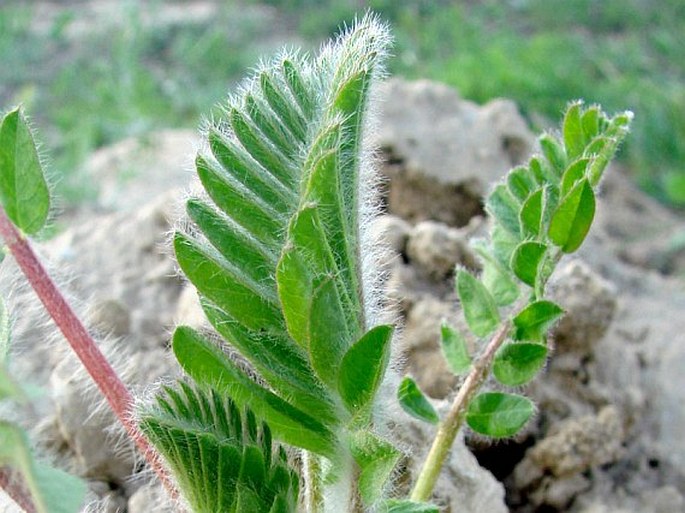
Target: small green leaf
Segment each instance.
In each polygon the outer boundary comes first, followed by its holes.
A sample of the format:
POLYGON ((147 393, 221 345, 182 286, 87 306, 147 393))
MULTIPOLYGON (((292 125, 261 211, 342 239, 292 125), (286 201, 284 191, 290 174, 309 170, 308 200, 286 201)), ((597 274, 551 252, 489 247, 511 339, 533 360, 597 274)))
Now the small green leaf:
POLYGON ((83 481, 62 471, 35 461, 31 451, 29 442, 24 431, 15 425, 4 421, 0 421, 0 466, 8 466, 20 472, 29 491, 37 513, 75 513, 79 511, 85 497, 87 487, 83 481))
POLYGON ((406 500, 391 499, 391 500, 386 501, 383 513, 439 513, 438 507, 427 503, 422 503, 406 500))
POLYGON ((353 434, 351 441, 351 452, 360 470, 358 485, 360 494, 365 504, 371 505, 381 498, 387 481, 400 458, 402 454, 386 441, 367 431, 361 431, 353 434))
POLYGON ((50 203, 49 191, 45 178, 32 133, 20 107, 16 108, 4 117, 0 126, 0 202, 10 220, 21 230, 31 236, 41 230, 47 221, 50 203))
POLYGON ((278 292, 288 332, 295 342, 305 349, 309 347, 309 322, 308 313, 310 312, 313 293, 313 282, 310 269, 296 247, 290 246, 285 249, 278 264, 276 272, 276 279, 278 287, 278 292))
POLYGON ((573 189, 562 199, 557 209, 552 216, 548 232, 550 239, 566 253, 572 253, 578 249, 587 235, 593 220, 595 211, 595 200, 594 193, 587 179, 583 179, 575 185, 573 189))
POLYGON ((547 332, 551 325, 559 319, 563 315, 564 311, 559 305, 547 300, 539 300, 528 305, 514 317, 513 322, 515 328, 514 337, 517 340, 521 340, 539 342, 543 341, 547 332))
POLYGON ((456 375, 462 374, 470 368, 471 364, 471 359, 465 339, 460 332, 456 330, 446 323, 443 323, 441 327, 441 338, 443 354, 451 371, 456 375))
POLYGON ((525 200, 519 213, 519 218, 522 229, 522 234, 524 237, 529 236, 536 237, 540 234, 543 215, 543 197, 544 189, 540 188, 534 192, 525 200))
POLYGON ((493 365, 493 373, 496 379, 501 383, 508 386, 519 386, 524 384, 531 380, 545 364, 547 356, 547 347, 541 344, 524 342, 504 345, 496 354, 493 365))
POLYGON ((518 433, 533 415, 535 410, 533 403, 525 397, 518 395, 496 392, 487 392, 478 395, 469 405, 466 415, 466 421, 471 428, 478 433, 495 438, 501 438, 510 437, 518 433))
POLYGON ((486 209, 506 230, 515 235, 518 235, 520 231, 518 216, 519 206, 518 202, 508 189, 505 184, 498 184, 488 197, 486 203, 486 209))
POLYGON ((567 165, 568 161, 566 153, 563 147, 558 140, 549 134, 544 134, 539 140, 543 154, 550 165, 552 170, 558 181, 560 177, 567 165))
POLYGON ((350 335, 348 331, 344 311, 341 304, 340 295, 335 282, 332 278, 326 278, 314 292, 312 299, 312 305, 309 317, 309 353, 311 364, 321 381, 333 388, 338 384, 339 371, 342 360, 350 344, 350 335))
POLYGON ((500 320, 499 312, 493 297, 481 282, 465 270, 458 270, 456 280, 456 286, 457 290, 468 326, 475 335, 479 337, 483 337, 494 331, 500 320))
POLYGON ((403 410, 412 416, 420 420, 433 424, 437 424, 440 420, 438 414, 419 388, 413 379, 407 376, 402 381, 398 389, 398 399, 403 410))
POLYGON ((354 413, 372 401, 385 374, 389 360, 393 327, 389 325, 381 325, 373 328, 366 333, 353 345, 349 349, 344 356, 340 365, 338 381, 338 389, 343 400, 350 411, 354 413))
POLYGON ((536 183, 531 173, 527 167, 519 166, 510 171, 507 176, 507 186, 509 190, 517 200, 521 202, 525 201, 535 187, 536 183))
POLYGON ((492 228, 491 237, 493 248, 493 254, 499 263, 505 268, 509 268, 511 257, 520 240, 520 234, 513 235, 505 229, 498 223, 494 223, 492 228))
POLYGON ((574 102, 569 107, 566 112, 563 122, 563 137, 565 148, 569 158, 573 159, 581 155, 585 146, 585 140, 581 117, 581 110, 582 102, 574 102))
POLYGON ((590 106, 582 115, 581 122, 583 131, 585 138, 584 143, 586 144, 598 134, 599 130, 599 119, 601 112, 600 108, 597 106, 590 106))
POLYGON ((544 257, 547 250, 547 246, 541 243, 532 241, 526 241, 518 245, 512 256, 511 267, 517 277, 523 282, 531 287, 535 287, 540 265, 544 257))
POLYGON ((576 184, 586 176, 586 171, 590 163, 590 159, 586 158, 580 158, 570 164, 564 172, 562 179, 560 191, 561 196, 564 197, 571 191, 576 184))
POLYGON ((519 288, 516 282, 508 271, 502 265, 495 256, 491 254, 491 250, 484 245, 474 241, 473 247, 480 257, 482 268, 481 281, 492 296, 498 306, 505 306, 514 302, 517 298, 519 294, 519 288))

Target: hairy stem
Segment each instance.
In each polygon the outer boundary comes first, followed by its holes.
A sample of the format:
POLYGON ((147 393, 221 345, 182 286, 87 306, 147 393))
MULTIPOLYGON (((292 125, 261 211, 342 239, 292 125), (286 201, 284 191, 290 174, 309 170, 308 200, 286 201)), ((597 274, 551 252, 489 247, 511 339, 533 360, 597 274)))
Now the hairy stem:
POLYGON ((505 340, 510 328, 510 323, 505 321, 495 333, 482 354, 476 361, 454 400, 448 413, 440 424, 435 438, 412 491, 411 499, 420 502, 429 500, 443 465, 449 453, 457 434, 463 423, 467 406, 489 375, 490 369, 494 356, 505 340))
POLYGON ((36 513, 36 509, 29 492, 23 484, 22 480, 18 476, 15 471, 7 467, 2 467, 0 470, 0 486, 15 503, 27 513, 36 513))
POLYGON ((139 429, 133 417, 133 397, 99 349, 95 342, 56 286, 36 256, 27 239, 22 236, 6 215, 4 209, 0 208, 0 232, 20 268, 48 312, 102 393, 129 436, 135 443, 151 467, 155 472, 174 500, 179 495, 157 456, 156 452, 139 429))
POLYGON ((305 488, 304 493, 305 511, 308 513, 320 513, 323 505, 322 474, 321 462, 320 457, 306 450, 303 454, 303 462, 304 484, 305 488))

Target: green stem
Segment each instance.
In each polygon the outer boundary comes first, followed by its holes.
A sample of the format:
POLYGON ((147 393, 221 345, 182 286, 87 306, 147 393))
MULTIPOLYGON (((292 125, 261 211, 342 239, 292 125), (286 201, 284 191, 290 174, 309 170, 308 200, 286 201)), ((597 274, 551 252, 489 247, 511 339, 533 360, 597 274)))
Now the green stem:
POLYGON ((489 374, 492 361, 497 351, 505 341, 511 324, 507 321, 501 325, 488 344, 484 352, 476 361, 454 400, 448 413, 439 425, 437 433, 430 450, 423 465, 411 494, 411 500, 419 502, 429 501, 439 475, 459 430, 462 426, 467 406, 487 378, 489 374))

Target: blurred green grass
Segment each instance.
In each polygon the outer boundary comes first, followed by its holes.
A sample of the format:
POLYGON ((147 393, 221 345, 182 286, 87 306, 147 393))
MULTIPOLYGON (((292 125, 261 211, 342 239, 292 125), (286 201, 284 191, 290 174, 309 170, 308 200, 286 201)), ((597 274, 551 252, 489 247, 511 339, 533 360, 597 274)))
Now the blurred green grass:
POLYGON ((666 203, 685 206, 685 38, 685 3, 681 0, 515 0, 504 1, 388 0, 247 0, 218 3, 215 16, 159 23, 141 22, 163 6, 163 2, 123 4, 119 23, 109 22, 76 40, 72 30, 81 20, 81 3, 67 4, 41 31, 35 28, 40 15, 30 2, 3 3, 0 10, 0 104, 4 106, 23 100, 42 130, 57 170, 64 174, 60 192, 73 202, 87 194, 79 177, 79 166, 92 150, 122 138, 169 126, 196 126, 202 114, 208 112, 247 68, 285 39, 313 46, 335 32, 340 23, 371 7, 392 23, 396 43, 390 71, 412 78, 427 77, 454 85, 464 97, 480 102, 501 96, 514 99, 533 124, 555 123, 568 101, 577 98, 600 103, 608 111, 631 109, 636 113, 634 131, 621 156, 640 186, 666 203))

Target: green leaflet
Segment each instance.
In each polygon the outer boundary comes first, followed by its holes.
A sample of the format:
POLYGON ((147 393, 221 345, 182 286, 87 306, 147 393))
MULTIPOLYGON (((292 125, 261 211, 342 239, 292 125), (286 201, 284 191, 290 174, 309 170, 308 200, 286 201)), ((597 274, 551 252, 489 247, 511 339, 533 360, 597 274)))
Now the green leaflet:
POLYGON ((547 246, 539 242, 527 241, 519 244, 512 255, 511 268, 517 277, 524 283, 532 287, 535 287, 541 263, 542 263, 547 250, 547 246))
POLYGON ((588 232, 594 218, 595 208, 595 199, 593 190, 587 179, 583 179, 575 185, 567 195, 561 199, 559 206, 552 216, 550 223, 548 234, 553 243, 561 248, 564 253, 573 253, 579 248, 588 232))
POLYGON ((441 327, 441 339, 442 351, 449 368, 456 376, 464 373, 471 367, 471 359, 465 339, 461 333, 444 322, 441 327))
POLYGON ((520 229, 518 214, 519 210, 519 203, 509 190, 505 184, 498 184, 487 198, 485 207, 489 214, 495 218, 500 224, 504 228, 513 235, 518 236, 520 229))
POLYGON ((523 166, 519 166, 509 172, 506 178, 508 189, 519 202, 524 202, 536 185, 535 179, 529 169, 523 166))
POLYGON ((510 437, 518 433, 533 415, 535 411, 533 403, 525 397, 519 395, 496 392, 486 392, 478 395, 469 405, 466 415, 466 420, 469 426, 478 433, 495 438, 501 438, 510 437))
POLYGON ((582 102, 574 102, 568 107, 562 124, 563 130, 563 139, 565 148, 569 158, 574 159, 582 154, 587 141, 584 131, 581 114, 581 110, 582 102))
POLYGON ((529 236, 534 237, 538 237, 542 230, 543 211, 544 189, 540 187, 528 197, 524 202, 519 213, 519 219, 522 230, 522 235, 525 237, 529 236))
POLYGON ((540 137, 539 141, 543 154, 550 166, 554 179, 553 184, 558 184, 560 178, 568 163, 568 158, 565 150, 562 144, 552 136, 549 134, 545 134, 540 137))
POLYGON ((496 354, 493 365, 493 373, 497 380, 501 383, 508 386, 519 386, 524 384, 531 380, 545 364, 548 352, 547 347, 541 344, 540 343, 513 343, 503 346, 496 354))
POLYGON ((222 393, 228 394, 237 404, 248 405, 261 418, 268 419, 271 430, 284 442, 330 457, 335 454, 335 439, 330 431, 317 420, 302 412, 271 392, 265 389, 247 377, 221 350, 188 327, 178 327, 173 335, 173 346, 174 354, 186 373, 197 383, 211 387, 222 393))
POLYGON ((15 471, 19 471, 30 493, 35 506, 38 513, 75 513, 80 510, 87 490, 86 484, 81 480, 53 467, 48 466, 37 461, 33 457, 29 442, 23 430, 12 423, 0 421, 0 466, 9 466, 15 471))
POLYGON ((545 340, 545 336, 548 330, 564 313, 563 309, 551 301, 545 300, 539 300, 528 305, 514 317, 513 322, 515 328, 514 335, 515 340, 541 342, 545 340))
POLYGON ((487 246, 481 242, 477 241, 473 241, 472 246, 479 255, 482 267, 481 281, 492 296, 497 306, 506 306, 514 302, 517 298, 519 294, 519 288, 517 283, 508 268, 503 265, 494 254, 494 249, 487 246))
POLYGON ((31 236, 41 230, 47 221, 50 203, 49 191, 32 134, 21 108, 16 108, 8 113, 3 119, 0 125, 0 201, 9 219, 21 230, 31 236))
POLYGON ((564 172, 561 183, 560 192, 561 197, 565 197, 579 181, 585 178, 586 171, 591 160, 587 158, 580 158, 580 159, 573 161, 564 172))
POLYGON ((407 376, 402 381, 398 389, 398 398, 401 408, 410 415, 420 420, 433 424, 437 424, 440 420, 438 414, 418 386, 413 379, 407 376))
POLYGON ((338 381, 338 388, 341 397, 351 412, 356 412, 365 407, 372 401, 385 374, 390 357, 390 346, 394 327, 387 325, 381 325, 373 328, 361 337, 345 354, 340 365, 338 381))
POLYGON ((270 291, 257 284, 247 280, 245 276, 233 270, 217 255, 212 255, 210 249, 178 232, 174 239, 174 248, 179 265, 201 294, 247 327, 253 330, 272 330, 277 332, 282 329, 283 320, 275 299, 271 297, 270 291))
POLYGON ((351 452, 355 461, 360 468, 359 485, 360 494, 365 504, 371 505, 381 499, 383 491, 390 476, 402 454, 386 441, 367 431, 360 431, 353 434, 351 441, 351 452))
POLYGON ((457 290, 468 326, 475 335, 479 337, 484 337, 491 333, 497 326, 500 320, 499 312, 492 296, 481 282, 465 270, 458 270, 456 278, 456 286, 457 290))

